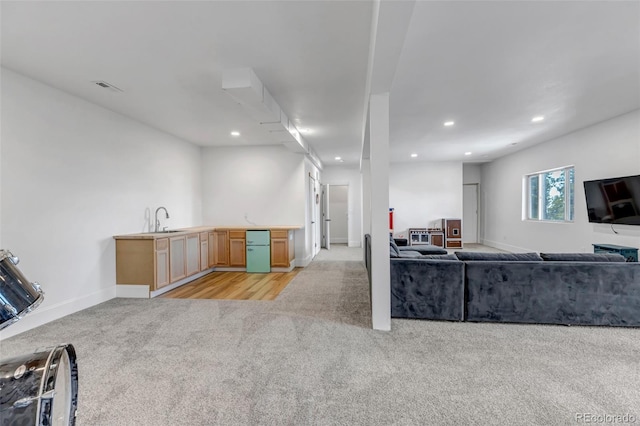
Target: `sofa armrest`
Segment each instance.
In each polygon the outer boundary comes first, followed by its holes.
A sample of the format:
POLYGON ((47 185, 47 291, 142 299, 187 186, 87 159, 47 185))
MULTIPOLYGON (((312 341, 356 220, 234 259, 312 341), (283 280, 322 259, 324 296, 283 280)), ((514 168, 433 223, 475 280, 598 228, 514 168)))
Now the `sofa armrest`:
POLYGON ((463 317, 464 289, 464 263, 456 260, 412 259, 396 258, 390 260, 391 288, 391 316, 397 318, 417 318, 461 321, 463 317))

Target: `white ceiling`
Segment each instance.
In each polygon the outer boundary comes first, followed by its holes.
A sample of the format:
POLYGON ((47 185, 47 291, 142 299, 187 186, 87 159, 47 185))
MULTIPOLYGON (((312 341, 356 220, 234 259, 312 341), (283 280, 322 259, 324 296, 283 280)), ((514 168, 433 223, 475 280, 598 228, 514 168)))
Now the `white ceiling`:
MULTIPOLYGON (((184 139, 202 146, 272 144, 262 128, 221 88, 222 72, 227 68, 251 67, 298 129, 310 128, 315 132, 304 136, 326 164, 336 164, 334 156, 342 156, 346 164, 356 164, 360 157, 373 4, 369 1, 55 2, 1 2, 1 65, 184 139), (91 84, 92 80, 104 80, 122 89, 125 93, 114 93, 91 84), (229 132, 238 129, 243 136, 232 139, 229 132)), ((640 108, 640 2, 459 2, 416 1, 406 36, 391 89, 390 141, 392 161, 410 161, 409 153, 419 153, 417 160, 487 161, 532 144, 541 142, 598 122, 640 108), (531 124, 534 115, 545 115, 543 123, 531 124), (441 126, 449 118, 457 123, 452 127, 441 126)))
POLYGON ((391 92, 391 161, 411 161, 410 153, 420 154, 416 159, 443 160, 488 161, 533 144, 543 142, 596 123, 640 108, 640 2, 528 1, 512 1, 434 2, 416 2, 391 92), (544 115, 544 122, 532 123, 531 118, 544 115), (442 125, 448 119, 456 122, 451 128, 442 125))

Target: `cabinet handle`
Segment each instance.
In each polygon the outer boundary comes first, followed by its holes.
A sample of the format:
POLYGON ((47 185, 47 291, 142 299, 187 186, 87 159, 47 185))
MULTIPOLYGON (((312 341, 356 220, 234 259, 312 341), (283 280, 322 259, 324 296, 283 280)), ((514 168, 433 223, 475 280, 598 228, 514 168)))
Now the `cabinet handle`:
POLYGON ((253 251, 253 249, 251 248, 247 248, 247 251, 253 251))

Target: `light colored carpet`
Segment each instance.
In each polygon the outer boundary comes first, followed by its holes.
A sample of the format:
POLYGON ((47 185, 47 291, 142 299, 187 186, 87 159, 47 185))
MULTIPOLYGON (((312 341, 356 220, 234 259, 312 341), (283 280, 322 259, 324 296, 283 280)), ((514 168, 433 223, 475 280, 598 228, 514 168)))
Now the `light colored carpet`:
POLYGON ((300 272, 275 302, 177 299, 115 299, 3 341, 2 357, 30 352, 39 347, 72 342, 78 351, 80 386, 78 425, 481 425, 576 425, 576 413, 620 415, 630 413, 640 419, 640 329, 574 327, 393 320, 391 333, 370 330, 366 274, 361 262, 317 260, 300 272))
POLYGON ((331 244, 330 249, 321 249, 314 259, 317 261, 359 261, 363 260, 364 253, 362 248, 349 247, 345 244, 331 244))

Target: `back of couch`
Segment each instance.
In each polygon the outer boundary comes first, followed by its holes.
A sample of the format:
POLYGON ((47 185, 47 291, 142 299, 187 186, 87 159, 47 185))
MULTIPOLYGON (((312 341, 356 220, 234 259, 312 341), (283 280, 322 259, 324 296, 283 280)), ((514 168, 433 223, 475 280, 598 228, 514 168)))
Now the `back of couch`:
POLYGON ((493 321, 533 323, 602 325, 623 326, 640 326, 640 263, 560 262, 506 262, 466 261, 465 266, 466 302, 466 319, 470 321, 493 321))
POLYGON ((364 255, 365 266, 367 271, 367 273, 370 289, 370 295, 371 293, 371 238, 370 234, 365 234, 364 255))

